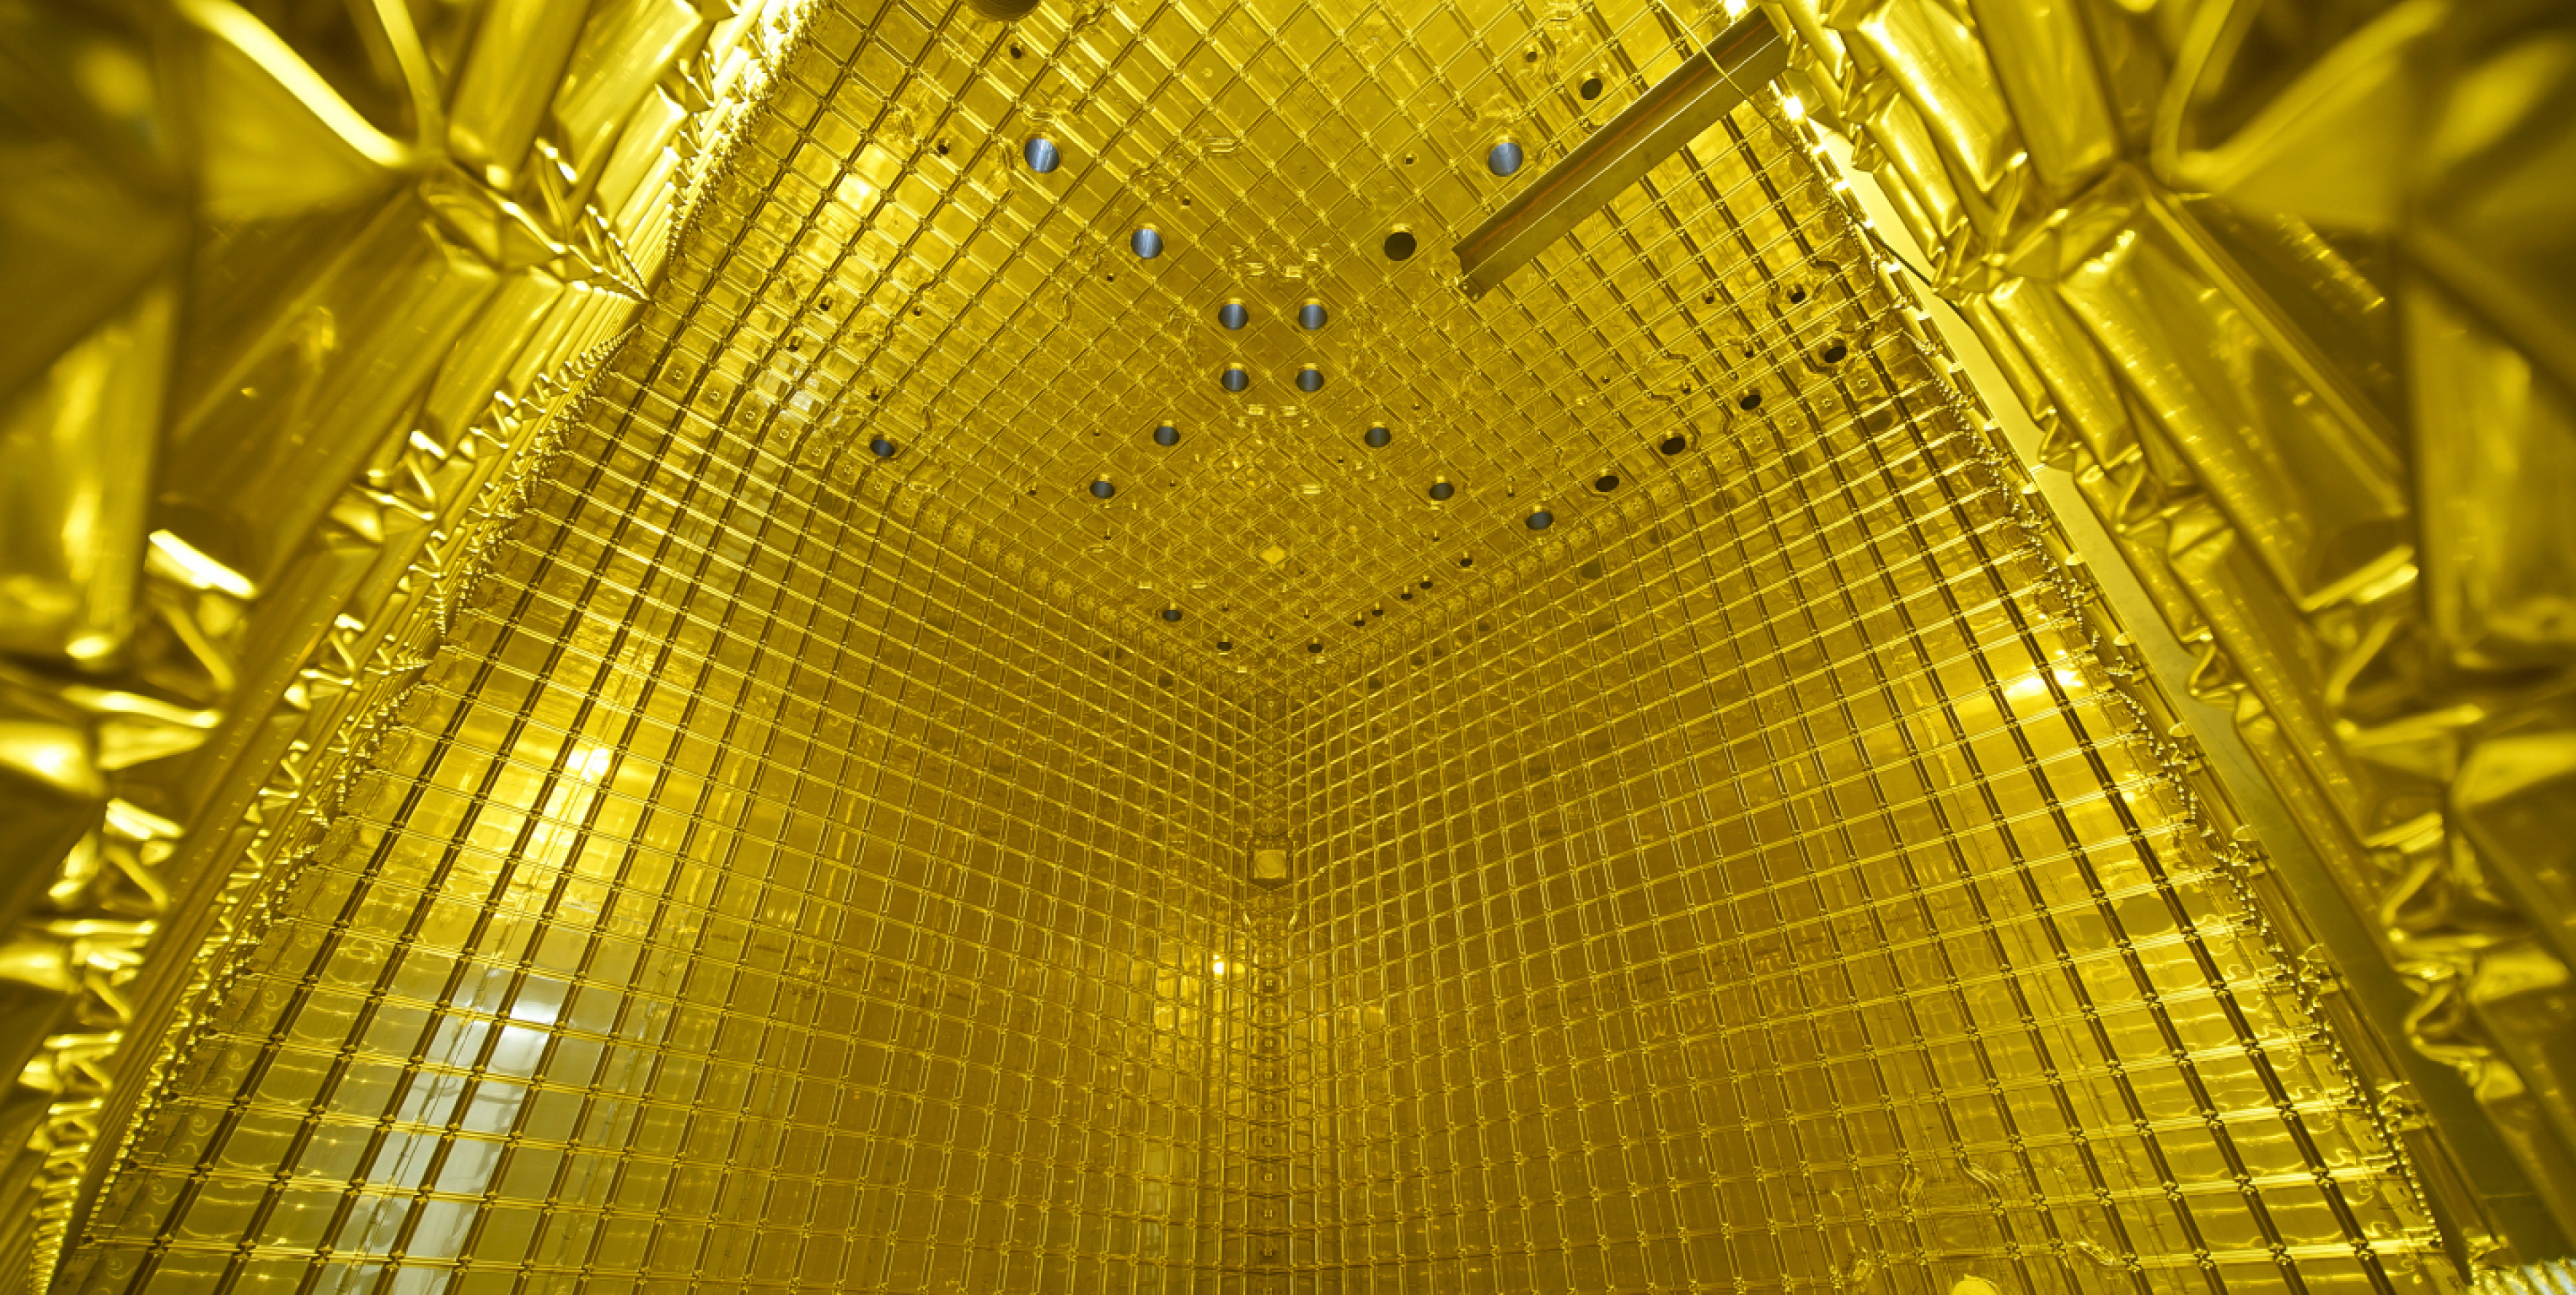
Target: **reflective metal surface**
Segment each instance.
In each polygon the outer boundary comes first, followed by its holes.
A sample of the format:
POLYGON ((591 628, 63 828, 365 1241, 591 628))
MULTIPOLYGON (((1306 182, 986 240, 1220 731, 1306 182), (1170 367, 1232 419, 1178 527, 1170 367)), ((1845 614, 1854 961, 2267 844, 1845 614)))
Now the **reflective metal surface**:
POLYGON ((625 0, 336 5, 150 0, 0 10, 0 808, 9 938, 0 1271, 58 1291, 2397 1291, 2549 1283, 2576 1215, 2569 900, 2572 264, 2575 34, 2561 5, 2257 0, 1780 0, 1790 69, 1476 297, 1449 249, 1748 14, 1743 5, 1204 3, 973 5, 625 0))

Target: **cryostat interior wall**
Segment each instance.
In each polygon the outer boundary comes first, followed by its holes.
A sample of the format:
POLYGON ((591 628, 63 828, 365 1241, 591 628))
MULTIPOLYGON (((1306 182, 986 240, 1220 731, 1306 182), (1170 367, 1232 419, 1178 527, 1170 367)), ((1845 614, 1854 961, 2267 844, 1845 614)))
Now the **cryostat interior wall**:
POLYGON ((1707 438, 1707 453, 1602 526, 1538 547, 1433 629, 1344 669, 1303 711, 1297 798, 1312 836, 1299 914, 1322 974, 1296 1024, 1310 1075, 1295 1253, 1318 1290, 2154 1291, 2418 1289, 2444 1261, 2378 1120, 2254 906, 2122 697, 1946 377, 1898 333, 1832 375, 1812 378, 1707 438))
POLYGON ((1511 191, 1483 163, 1494 95, 1548 105, 1514 119, 1534 153, 1600 123, 1569 96, 1592 58, 1619 96, 1644 89, 1700 37, 1663 5, 1602 3, 1568 23, 1501 6, 1289 22, 1223 3, 1042 18, 1027 46, 958 12, 828 5, 707 203, 702 222, 352 799, 146 1113, 66 1275, 70 1289, 1134 1291, 1798 1291, 2440 1289, 2438 1247, 2377 1113, 2230 871, 2124 711, 1926 342, 1910 334, 1787 116, 1755 104, 1479 306, 1376 250, 1383 222, 1460 223, 1511 191), (1282 769, 1302 877, 1284 892, 1240 885, 1246 829, 1282 769), (1379 459, 1358 438, 1368 378, 1478 415, 1407 422, 1379 459), (1149 191, 1234 226, 1166 220, 1169 256, 1140 288, 1130 197, 1149 191), (1241 346, 1281 422, 1229 421, 1212 373, 1241 346), (1227 342, 1206 309, 1231 276, 1261 275, 1265 326, 1227 342), (1275 395, 1301 358, 1349 339, 1303 423, 1275 395), (1022 167, 1021 132, 1099 148, 1044 181, 1022 167), (1346 333, 1290 331, 1303 294, 1327 293, 1346 333), (1442 590, 1369 615, 1429 555, 1442 590), (1145 434, 1184 383, 1181 453, 1145 434), (1562 523, 1542 536, 1520 522, 1543 484, 1562 523), (1468 487, 1444 512, 1422 512, 1433 475, 1468 487), (1217 656, 1217 614, 1259 631, 1217 656))
MULTIPOLYGON (((1239 1023, 1231 846, 1240 712, 980 566, 963 531, 831 486, 700 413, 724 380, 701 347, 730 333, 730 311, 663 312, 623 352, 402 715, 329 850, 303 870, 133 1144, 134 1157, 65 1270, 67 1290, 480 1290, 698 1286, 769 1290, 1206 1289, 1244 1223, 1241 1111, 1224 1090, 1239 1023)), ((716 218, 679 277, 701 285, 724 278, 733 232, 716 218)))

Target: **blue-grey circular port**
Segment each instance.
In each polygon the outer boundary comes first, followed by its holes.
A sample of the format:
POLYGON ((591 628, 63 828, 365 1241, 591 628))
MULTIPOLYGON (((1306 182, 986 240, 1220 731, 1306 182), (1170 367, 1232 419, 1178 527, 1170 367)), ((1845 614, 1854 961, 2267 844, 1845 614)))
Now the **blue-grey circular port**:
POLYGON ((1149 226, 1136 230, 1131 236, 1131 249, 1139 258, 1150 259, 1160 256, 1164 247, 1163 238, 1158 231, 1149 226))
POLYGON ((1370 448, 1382 448, 1391 443, 1392 436, 1390 430, 1382 426, 1373 426, 1364 433, 1364 441, 1370 448))
POLYGON ((1062 160, 1060 151, 1054 142, 1041 136, 1026 140, 1023 147, 1023 156, 1030 169, 1040 174, 1049 173, 1057 169, 1062 160))
POLYGON ((1325 383, 1324 374, 1312 365, 1300 369, 1295 380, 1296 385, 1300 391, 1308 393, 1319 391, 1325 383))
POLYGON ((1181 438, 1179 430, 1174 425, 1164 424, 1156 427, 1151 436, 1156 444, 1166 447, 1176 446, 1181 438))
POLYGON ((1322 304, 1315 302, 1307 302, 1300 307, 1297 314, 1297 321, 1302 330, 1313 331, 1322 329, 1328 321, 1328 312, 1322 304))
POLYGON ((1096 498, 1104 500, 1111 498, 1115 492, 1115 485, 1107 480, 1102 479, 1091 482, 1088 491, 1096 498))
POLYGON ((1231 365, 1224 369, 1220 377, 1221 384, 1227 392, 1239 393, 1247 389, 1250 384, 1250 376, 1248 370, 1239 365, 1231 365))
POLYGON ((1526 153, 1516 141, 1505 140, 1497 143, 1489 150, 1487 162, 1490 171, 1497 176, 1508 177, 1520 170, 1526 161, 1526 153))
POLYGON ((1221 306, 1218 312, 1218 319, 1221 325, 1229 330, 1239 330, 1247 325, 1249 318, 1248 308, 1240 301, 1228 301, 1221 306))
POLYGON ((1455 486, 1451 483, 1443 481, 1434 483, 1429 489, 1429 497, 1436 501, 1444 501, 1453 497, 1456 492, 1455 486))
POLYGON ((1177 608, 1167 608, 1160 611, 1161 619, 1169 623, 1177 623, 1183 619, 1183 612, 1177 608))
POLYGON ((897 446, 891 440, 881 437, 871 439, 868 449, 878 459, 889 459, 897 453, 897 446))
POLYGON ((1544 530, 1551 526, 1555 520, 1550 512, 1545 510, 1540 510, 1532 513, 1525 519, 1525 523, 1531 530, 1544 530))

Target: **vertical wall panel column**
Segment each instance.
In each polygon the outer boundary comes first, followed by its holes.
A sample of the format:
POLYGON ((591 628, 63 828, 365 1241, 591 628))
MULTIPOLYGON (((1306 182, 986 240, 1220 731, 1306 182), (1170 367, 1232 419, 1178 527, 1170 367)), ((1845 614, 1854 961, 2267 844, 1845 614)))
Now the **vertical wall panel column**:
POLYGON ((1316 1291, 2371 1291, 2418 1288, 2439 1246, 2377 1120, 2231 872, 2111 683, 1969 427, 1913 344, 1893 336, 1762 412, 1704 429, 1701 458, 1665 477, 1621 524, 1538 541, 1467 610, 1352 670, 1307 707, 1300 813, 1318 837, 1305 915, 1340 961, 1317 1055, 1334 1135, 1299 1248, 1301 1289, 1316 1291))
POLYGON ((874 483, 834 487, 726 418, 727 373, 772 315, 742 311, 726 285, 757 275, 758 246, 726 205, 673 274, 695 297, 655 313, 626 350, 519 521, 322 856, 305 867, 140 1135, 67 1270, 71 1289, 473 1291, 591 1289, 1178 1291, 1210 1289, 1242 1212, 1210 1061, 1244 1013, 1216 965, 1233 955, 1237 716, 1218 698, 995 573, 967 528, 925 517, 874 483))

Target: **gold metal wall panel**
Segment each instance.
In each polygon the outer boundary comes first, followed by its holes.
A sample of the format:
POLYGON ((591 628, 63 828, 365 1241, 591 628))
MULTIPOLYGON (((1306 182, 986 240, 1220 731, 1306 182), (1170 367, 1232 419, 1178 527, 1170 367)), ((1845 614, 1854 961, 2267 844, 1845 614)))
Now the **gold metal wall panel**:
POLYGON ((2364 1088, 2324 1029, 2273 929, 2245 897, 2245 858, 2212 839, 2094 648, 2014 496, 1927 355, 1898 339, 1709 437, 1710 448, 1616 520, 1551 541, 1479 584, 1470 604, 1352 670, 1304 709, 1298 793, 1312 834, 1301 924, 1333 974, 1292 1024, 1313 1059, 1295 1254, 1309 1290, 1458 1290, 2351 1291, 2439 1288, 2451 1272, 2364 1088))
POLYGON ((1387 5, 1238 0, 1048 3, 1012 26, 913 1, 251 6, 192 0, 163 12, 0 14, 0 124, 46 143, 0 162, 60 205, 0 204, 0 282, 44 303, 0 348, 0 497, 0 811, 16 1072, 0 1259, 64 1290, 1140 1292, 2337 1292, 2457 1289, 2464 1268, 2542 1258, 2566 1165, 2562 717, 2565 346, 2558 267, 2549 8, 2192 3, 1782 0, 1795 97, 1756 96, 1478 301, 1440 252, 1746 9, 1623 0, 1387 5), (2146 679, 1903 286, 1899 249, 1971 324, 2106 528, 2202 669, 2146 679), (2326 875, 2284 886, 2179 731, 2158 687, 2228 701, 2326 875), (2507 1135, 2540 1195, 2500 1203, 2456 1157, 2385 1050, 2403 1040, 2477 1084, 2438 1119, 2507 1135), (2307 920, 2328 884, 2358 901, 2420 1010, 2354 1001, 2307 920), (2439 191, 2345 183, 2316 123, 2426 144, 2439 191), (1889 228, 1857 224, 1818 141, 1881 175, 1889 228))
POLYGON ((675 228, 808 8, 797 0, 733 7, 635 0, 582 4, 306 5, 190 0, 138 5, 13 5, 0 26, 0 290, 13 310, 0 350, 0 863, 10 956, 0 1048, 12 1086, 0 1110, 0 1280, 44 1283, 82 1193, 97 1186, 134 1104, 154 1085, 161 1038, 199 1004, 275 866, 302 855, 436 634, 504 483, 648 294, 675 228), (451 108, 461 124, 497 121, 467 157, 448 151, 451 108))
MULTIPOLYGON (((584 1282, 774 1289, 1210 1289, 1247 1225, 1235 1054, 1246 1050, 1232 850, 1242 715, 1215 696, 995 576, 947 531, 846 492, 685 408, 706 368, 694 340, 731 337, 738 319, 708 296, 634 339, 501 548, 319 858, 303 869, 146 1121, 64 1276, 66 1289, 566 1289, 584 1282)), ((703 246, 714 283, 731 254, 719 216, 703 246)))
POLYGON ((2576 36, 2564 5, 2215 0, 2209 3, 1775 0, 1770 6, 1802 36, 1790 81, 1891 198, 1889 236, 2015 371, 2014 393, 2046 432, 2042 459, 2074 480, 2178 637, 2207 647, 2189 691, 2235 711, 2241 739, 2377 946, 2412 994, 2368 1009, 2380 1029, 2458 1075, 2459 1101, 2412 1086, 2452 1122, 2483 1120, 2509 1144, 2508 1182, 2484 1182, 2473 1248, 2531 1260, 2563 1253, 2576 1231, 2576 1004, 2562 837, 2572 803, 2566 604, 2576 585, 2576 528, 2556 505, 2576 483, 2564 451, 2576 374, 2576 282, 2569 273, 2571 86, 2562 53, 2576 36))

